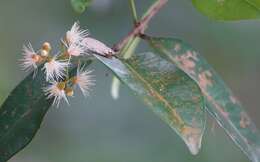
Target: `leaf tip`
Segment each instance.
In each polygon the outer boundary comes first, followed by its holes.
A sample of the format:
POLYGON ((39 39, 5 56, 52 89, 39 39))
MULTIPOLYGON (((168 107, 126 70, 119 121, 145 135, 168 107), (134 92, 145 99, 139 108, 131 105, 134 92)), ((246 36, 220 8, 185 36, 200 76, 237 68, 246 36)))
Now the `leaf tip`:
POLYGON ((190 152, 191 152, 192 155, 197 155, 199 152, 201 148, 202 137, 203 131, 199 130, 201 129, 189 127, 184 127, 184 130, 183 128, 182 132, 184 139, 184 141, 188 147, 190 152))

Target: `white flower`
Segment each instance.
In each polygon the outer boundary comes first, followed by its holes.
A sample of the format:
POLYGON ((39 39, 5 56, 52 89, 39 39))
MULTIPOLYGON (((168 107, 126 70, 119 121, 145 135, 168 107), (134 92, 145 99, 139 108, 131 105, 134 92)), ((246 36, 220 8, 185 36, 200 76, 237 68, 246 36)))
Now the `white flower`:
POLYGON ((38 55, 36 53, 32 47, 32 46, 29 42, 28 46, 23 45, 23 58, 19 61, 23 62, 21 64, 23 70, 28 71, 37 69, 37 64, 40 60, 41 57, 38 55))
POLYGON ((77 69, 77 74, 74 78, 73 83, 78 85, 78 86, 82 92, 84 96, 88 96, 89 95, 90 87, 95 85, 95 80, 93 80, 93 75, 89 75, 93 72, 91 71, 85 70, 84 72, 84 67, 80 68, 77 69))
POLYGON ((67 52, 70 57, 73 56, 77 56, 75 57, 82 55, 84 52, 84 48, 82 46, 75 44, 70 44, 72 45, 67 46, 67 52))
POLYGON ((75 22, 72 27, 68 32, 67 30, 66 36, 66 40, 68 44, 76 44, 80 43, 83 39, 87 37, 89 34, 87 30, 80 29, 80 27, 78 22, 75 22))
POLYGON ((89 51, 105 56, 107 55, 111 55, 115 54, 115 50, 114 52, 110 47, 107 46, 103 43, 93 38, 88 37, 86 38, 82 41, 82 44, 88 52, 89 51))
POLYGON ((53 105, 57 104, 57 108, 59 105, 61 100, 64 99, 67 103, 68 105, 69 103, 64 89, 65 87, 65 83, 63 82, 59 82, 53 81, 52 80, 51 85, 48 86, 43 89, 46 96, 47 96, 47 100, 48 99, 54 98, 53 103, 53 105))
POLYGON ((44 65, 43 70, 45 70, 46 76, 46 81, 47 81, 63 78, 65 76, 65 72, 66 68, 67 67, 69 66, 69 62, 65 61, 60 61, 56 60, 56 57, 54 57, 47 61, 44 65))

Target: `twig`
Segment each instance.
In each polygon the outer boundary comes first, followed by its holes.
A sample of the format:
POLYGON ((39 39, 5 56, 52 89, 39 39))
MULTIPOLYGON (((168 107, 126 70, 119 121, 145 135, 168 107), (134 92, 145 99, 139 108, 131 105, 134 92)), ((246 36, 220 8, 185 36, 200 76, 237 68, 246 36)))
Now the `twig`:
POLYGON ((146 27, 150 21, 159 11, 167 2, 169 0, 157 0, 159 1, 152 6, 152 7, 144 17, 144 18, 141 19, 132 30, 133 31, 130 31, 128 35, 115 45, 113 48, 114 51, 120 51, 128 42, 132 37, 136 37, 137 36, 141 33, 143 33, 146 27))

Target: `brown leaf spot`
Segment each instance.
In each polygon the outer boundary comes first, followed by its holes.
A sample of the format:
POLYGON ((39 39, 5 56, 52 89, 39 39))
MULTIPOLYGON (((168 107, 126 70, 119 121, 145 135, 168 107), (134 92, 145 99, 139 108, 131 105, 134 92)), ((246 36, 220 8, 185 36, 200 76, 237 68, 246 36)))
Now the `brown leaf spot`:
POLYGON ((199 83, 200 87, 204 90, 206 90, 208 86, 212 86, 212 80, 210 79, 212 75, 210 71, 206 70, 208 71, 204 71, 202 72, 198 75, 199 83))
POLYGON ((240 127, 243 128, 247 128, 251 123, 250 119, 246 113, 245 112, 241 112, 240 115, 241 119, 240 117, 240 127))
POLYGON ((195 61, 199 61, 198 57, 198 53, 195 51, 192 52, 192 57, 195 61))
POLYGON ((187 51, 186 53, 179 56, 177 56, 175 57, 176 61, 177 61, 181 64, 181 68, 188 73, 195 75, 195 68, 196 64, 195 62, 197 59, 197 57, 194 52, 193 54, 191 51, 187 51))
POLYGON ((217 106, 217 108, 224 118, 228 119, 229 117, 229 113, 223 110, 225 109, 222 108, 217 106))
POLYGON ((218 111, 225 119, 228 119, 229 117, 229 113, 224 110, 225 109, 221 107, 212 97, 213 96, 211 96, 206 93, 204 92, 206 91, 203 91, 206 96, 208 99, 218 111))
POLYGON ((189 50, 186 52, 186 57, 192 60, 197 61, 198 61, 198 57, 196 56, 198 55, 194 50, 193 52, 189 50))
POLYGON ((184 126, 181 130, 182 135, 183 135, 188 138, 192 136, 197 136, 201 134, 201 130, 197 128, 193 128, 188 126, 184 126))

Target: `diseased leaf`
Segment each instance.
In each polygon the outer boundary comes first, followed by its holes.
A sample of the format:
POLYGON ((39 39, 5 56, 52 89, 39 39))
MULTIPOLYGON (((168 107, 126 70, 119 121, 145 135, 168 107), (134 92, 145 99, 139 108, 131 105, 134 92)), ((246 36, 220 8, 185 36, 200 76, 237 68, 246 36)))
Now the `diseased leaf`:
POLYGON ((90 4, 91 4, 92 0, 71 0, 71 4, 73 8, 77 13, 82 14, 90 4))
POLYGON ((220 125, 224 128, 227 133, 242 151, 254 162, 260 162, 260 134, 255 125, 247 114, 242 107, 240 103, 234 96, 231 91, 220 77, 215 71, 199 53, 194 50, 191 46, 182 41, 178 39, 170 38, 151 38, 147 37, 147 39, 150 44, 160 55, 168 60, 172 61, 173 63, 187 74, 194 80, 195 80, 200 87, 205 97, 208 111, 213 115, 220 125))
POLYGON ((132 90, 164 121, 181 137, 189 148, 192 154, 197 154, 201 146, 201 141, 203 133, 204 133, 205 121, 204 101, 199 88, 196 83, 183 72, 177 68, 171 63, 150 52, 148 52, 132 56, 132 57, 126 61, 121 61, 115 58, 109 59, 99 56, 95 56, 107 66, 132 90))
POLYGON ((260 1, 258 0, 192 0, 194 6, 201 12, 209 17, 213 19, 220 20, 238 20, 253 19, 260 18, 260 1))
MULTIPOLYGON (((47 100, 42 90, 42 88, 48 85, 45 79, 45 75, 40 69, 35 78, 33 78, 33 74, 28 75, 10 94, 1 107, 0 112, 0 162, 4 162, 11 158, 15 154, 29 144, 37 132, 45 115, 52 103, 52 99, 47 100)), ((76 68, 72 68, 70 72, 73 73, 76 71, 76 68)), ((86 65, 90 64, 90 62, 86 62, 86 65)))

